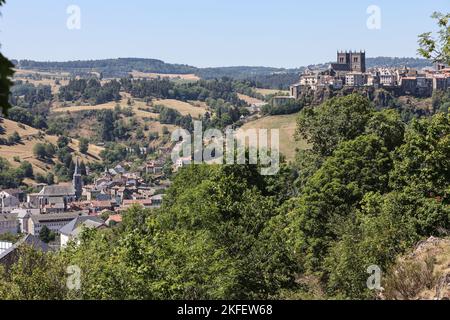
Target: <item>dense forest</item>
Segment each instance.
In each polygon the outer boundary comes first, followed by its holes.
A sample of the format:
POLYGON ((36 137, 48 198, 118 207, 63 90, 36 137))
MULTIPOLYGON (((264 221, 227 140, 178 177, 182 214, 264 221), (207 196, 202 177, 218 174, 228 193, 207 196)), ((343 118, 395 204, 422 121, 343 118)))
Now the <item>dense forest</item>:
POLYGON ((121 98, 120 94, 121 84, 115 80, 110 81, 102 85, 96 78, 92 78, 88 80, 84 79, 71 79, 68 85, 62 86, 59 90, 59 98, 63 101, 75 101, 88 102, 94 105, 105 103, 111 101, 119 101, 121 98))
POLYGON ((56 62, 42 62, 27 60, 13 61, 17 67, 25 69, 37 70, 53 72, 68 72, 74 76, 88 74, 92 72, 96 72, 107 78, 112 77, 125 77, 134 70, 151 73, 176 74, 182 74, 195 73, 197 68, 184 65, 166 63, 160 60, 152 59, 126 58, 121 58, 117 59, 94 60, 82 61, 56 62))

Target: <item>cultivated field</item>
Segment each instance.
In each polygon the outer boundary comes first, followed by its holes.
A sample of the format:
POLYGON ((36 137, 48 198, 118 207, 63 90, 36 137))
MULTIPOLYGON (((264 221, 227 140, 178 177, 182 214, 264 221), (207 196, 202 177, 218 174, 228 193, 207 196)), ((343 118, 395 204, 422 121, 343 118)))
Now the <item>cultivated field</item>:
MULTIPOLYGON (((290 115, 286 115, 272 116, 264 117, 254 121, 249 122, 241 128, 245 130, 250 129, 279 129, 280 137, 280 152, 286 156, 287 161, 292 161, 295 159, 296 149, 307 149, 308 145, 306 141, 296 141, 294 137, 297 125, 296 122, 298 114, 294 114, 290 115)), ((268 134, 270 135, 270 131, 268 134)))

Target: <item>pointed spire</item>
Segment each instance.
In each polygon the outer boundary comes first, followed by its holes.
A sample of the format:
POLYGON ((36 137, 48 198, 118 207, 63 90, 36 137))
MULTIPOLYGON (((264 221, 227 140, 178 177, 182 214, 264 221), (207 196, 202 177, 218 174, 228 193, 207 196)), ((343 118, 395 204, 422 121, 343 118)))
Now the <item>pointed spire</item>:
POLYGON ((82 178, 81 173, 79 167, 79 159, 77 156, 75 164, 75 168, 73 176, 73 185, 75 192, 77 200, 79 200, 81 199, 82 191, 82 178))

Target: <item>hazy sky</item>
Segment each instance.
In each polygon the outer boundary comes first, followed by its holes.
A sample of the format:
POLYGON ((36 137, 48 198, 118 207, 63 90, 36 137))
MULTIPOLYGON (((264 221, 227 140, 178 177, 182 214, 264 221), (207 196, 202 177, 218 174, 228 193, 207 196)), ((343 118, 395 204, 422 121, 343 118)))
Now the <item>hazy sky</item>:
POLYGON ((188 64, 201 67, 210 66, 255 65, 282 67, 294 67, 334 60, 336 49, 365 49, 368 56, 416 56, 418 34, 435 29, 435 22, 429 17, 434 10, 449 12, 450 5, 448 0, 313 0, 166 0, 162 1, 144 0, 111 1, 101 0, 7 0, 0 18, 0 41, 3 53, 10 58, 59 61, 127 57, 157 58, 167 62, 188 64), (69 5, 77 5, 81 10, 81 29, 71 30, 66 25, 69 16, 66 11, 69 5), (381 30, 367 28, 367 7, 375 5, 381 9, 381 30))

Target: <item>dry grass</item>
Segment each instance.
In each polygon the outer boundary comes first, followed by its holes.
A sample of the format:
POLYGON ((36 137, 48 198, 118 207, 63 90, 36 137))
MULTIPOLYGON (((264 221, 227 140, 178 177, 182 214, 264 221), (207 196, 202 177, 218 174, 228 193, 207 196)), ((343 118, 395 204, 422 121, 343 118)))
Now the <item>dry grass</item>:
POLYGON ((151 73, 147 73, 141 72, 134 70, 134 71, 130 73, 134 78, 152 79, 159 78, 167 78, 173 80, 181 79, 180 80, 196 81, 200 80, 200 78, 194 74, 171 74, 151 73))
MULTIPOLYGON (((52 113, 73 113, 86 111, 97 110, 113 110, 117 104, 116 102, 108 102, 108 103, 96 105, 77 106, 63 107, 60 106, 52 109, 52 113)), ((138 108, 148 108, 144 102, 134 101, 134 103, 131 107, 136 116, 143 118, 153 118, 157 119, 159 116, 158 114, 145 111, 138 108)), ((125 105, 121 104, 122 109, 129 106, 125 105)))
MULTIPOLYGON (((145 123, 148 127, 150 132, 157 132, 161 135, 165 126, 172 133, 178 126, 170 125, 164 125, 158 122, 159 114, 146 111, 141 109, 149 108, 145 102, 139 101, 133 101, 132 109, 135 117, 141 124, 145 123), (147 121, 151 119, 156 121, 147 121)), ((63 107, 59 107, 52 109, 52 113, 73 113, 85 111, 96 110, 113 110, 117 104, 114 102, 109 102, 109 103, 93 106, 83 106, 63 107)), ((86 121, 78 127, 76 132, 71 132, 71 136, 73 134, 88 135, 93 134, 91 125, 87 119, 86 121)), ((129 106, 121 104, 122 109, 129 106)))
POLYGON ((162 105, 168 108, 174 109, 181 113, 182 115, 186 115, 190 114, 194 119, 198 118, 206 113, 207 109, 199 106, 195 106, 192 104, 185 102, 177 100, 169 99, 164 99, 162 100, 155 100, 153 101, 154 105, 162 105))
MULTIPOLYGON (((18 132, 22 139, 22 143, 12 146, 0 146, 0 157, 4 158, 10 162, 13 167, 18 167, 20 163, 13 161, 16 156, 22 161, 27 161, 31 163, 36 174, 37 173, 47 173, 51 170, 52 166, 37 159, 33 154, 33 147, 38 143, 44 143, 49 142, 56 145, 57 140, 57 136, 44 135, 43 137, 39 137, 39 130, 33 128, 25 125, 20 125, 17 123, 4 118, 0 124, 5 129, 5 133, 0 137, 6 137, 16 131, 18 132)), ((88 155, 83 155, 78 152, 79 140, 73 139, 69 146, 74 150, 73 155, 78 157, 85 162, 95 162, 100 160, 100 152, 104 149, 94 145, 89 145, 88 155)))
POLYGON ((66 72, 53 73, 51 72, 45 72, 33 70, 21 69, 14 69, 15 75, 15 76, 34 75, 39 75, 45 77, 70 77, 70 73, 66 72))
POLYGON ((109 102, 107 103, 93 106, 93 105, 80 106, 62 107, 58 107, 54 108, 51 110, 53 113, 57 113, 68 112, 68 113, 94 110, 112 110, 116 107, 116 102, 109 102))
POLYGON ((296 149, 307 149, 308 145, 306 141, 296 141, 294 137, 297 125, 296 120, 299 114, 294 114, 290 115, 286 115, 272 116, 264 117, 254 121, 249 122, 241 128, 245 130, 250 129, 279 129, 280 135, 280 149, 281 153, 285 155, 287 160, 291 161, 295 159, 296 149))
POLYGON ((259 88, 255 89, 256 92, 261 94, 265 96, 276 94, 278 95, 279 94, 284 95, 289 94, 289 91, 285 90, 266 89, 262 89, 259 88))
POLYGON ((389 270, 383 287, 385 287, 384 296, 385 299, 405 300, 418 300, 450 299, 450 290, 448 285, 450 277, 450 240, 430 237, 427 241, 421 242, 411 254, 400 257, 394 266, 389 270))
POLYGON ((70 82, 67 80, 60 80, 59 79, 60 83, 58 86, 55 82, 55 80, 49 79, 36 80, 19 77, 15 77, 14 80, 21 80, 21 81, 30 83, 36 86, 41 85, 46 85, 50 86, 53 94, 57 94, 59 92, 59 88, 68 84, 70 82))
POLYGON ((239 94, 238 92, 238 98, 251 105, 253 104, 257 104, 264 103, 264 101, 257 99, 243 94, 239 94))

